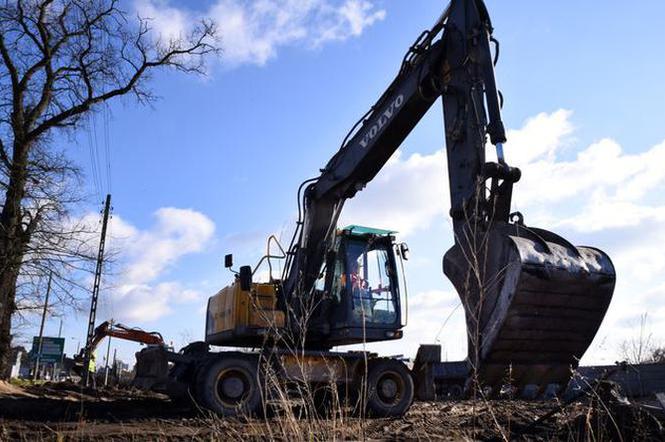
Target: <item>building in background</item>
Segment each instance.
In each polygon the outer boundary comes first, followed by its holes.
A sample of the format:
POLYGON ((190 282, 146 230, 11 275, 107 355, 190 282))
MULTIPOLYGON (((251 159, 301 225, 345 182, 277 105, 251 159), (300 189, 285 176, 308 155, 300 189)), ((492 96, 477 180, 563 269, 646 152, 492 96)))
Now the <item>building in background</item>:
POLYGON ((11 363, 11 369, 10 378, 17 378, 30 376, 29 375, 32 363, 29 359, 28 353, 23 346, 12 347, 10 359, 11 363))

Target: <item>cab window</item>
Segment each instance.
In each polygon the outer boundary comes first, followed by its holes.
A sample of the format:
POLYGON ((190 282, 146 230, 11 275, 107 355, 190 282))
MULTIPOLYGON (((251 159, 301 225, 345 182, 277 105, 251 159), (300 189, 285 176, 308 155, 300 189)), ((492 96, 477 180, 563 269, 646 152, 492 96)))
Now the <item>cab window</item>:
POLYGON ((396 320, 396 289, 393 285, 394 278, 390 271, 390 258, 387 250, 379 246, 375 247, 359 242, 350 242, 347 251, 347 264, 348 268, 347 287, 352 295, 352 302, 353 316, 361 322, 380 324, 393 324, 396 320))

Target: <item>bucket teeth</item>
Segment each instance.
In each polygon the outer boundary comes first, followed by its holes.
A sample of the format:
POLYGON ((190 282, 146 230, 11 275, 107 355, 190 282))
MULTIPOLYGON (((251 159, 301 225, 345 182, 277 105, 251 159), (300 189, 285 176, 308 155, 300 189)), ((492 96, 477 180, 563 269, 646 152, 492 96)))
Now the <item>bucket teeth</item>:
POLYGON ((516 225, 500 224, 483 236, 484 241, 476 241, 485 248, 475 251, 457 244, 444 256, 444 271, 454 284, 464 305, 468 331, 468 358, 483 386, 494 387, 511 384, 520 392, 529 386, 528 390, 545 391, 553 383, 564 387, 570 378, 571 368, 575 368, 596 334, 608 308, 615 285, 615 270, 608 256, 600 250, 588 247, 576 247, 555 234, 541 229, 532 229, 516 225), (482 256, 483 260, 477 260, 480 271, 472 271, 469 256, 482 256))

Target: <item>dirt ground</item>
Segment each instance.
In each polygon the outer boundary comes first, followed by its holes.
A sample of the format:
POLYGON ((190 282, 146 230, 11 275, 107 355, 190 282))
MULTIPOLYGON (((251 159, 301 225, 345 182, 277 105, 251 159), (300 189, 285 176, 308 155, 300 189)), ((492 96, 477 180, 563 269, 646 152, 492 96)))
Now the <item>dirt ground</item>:
POLYGON ((132 390, 107 389, 103 391, 85 390, 75 384, 49 384, 21 388, 0 383, 0 440, 122 440, 300 440, 500 440, 514 439, 535 440, 665 440, 665 434, 662 430, 663 417, 635 406, 617 408, 606 404, 587 401, 575 403, 541 424, 529 426, 535 419, 558 407, 555 401, 526 402, 522 401, 458 401, 414 403, 407 415, 399 419, 374 419, 344 418, 324 419, 287 416, 278 413, 266 419, 237 420, 214 417, 188 406, 174 404, 164 396, 132 390))

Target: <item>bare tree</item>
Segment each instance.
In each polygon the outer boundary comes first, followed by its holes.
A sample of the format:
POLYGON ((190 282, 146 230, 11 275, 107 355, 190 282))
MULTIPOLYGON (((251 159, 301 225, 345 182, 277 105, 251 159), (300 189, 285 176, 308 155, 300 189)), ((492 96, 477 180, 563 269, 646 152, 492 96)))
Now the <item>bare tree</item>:
MULTIPOLYGON (((85 194, 81 191, 83 182, 79 168, 67 158, 64 151, 53 146, 39 144, 33 148, 29 156, 26 185, 22 208, 27 218, 39 217, 23 256, 15 294, 16 313, 12 325, 12 333, 16 340, 17 324, 29 325, 34 318, 31 313, 41 313, 48 280, 53 279, 50 287, 49 314, 64 314, 71 308, 77 309, 81 305, 79 301, 89 298, 89 274, 93 271, 99 237, 99 221, 88 216, 82 218, 72 215, 72 210, 76 210, 86 201, 85 194)), ((113 259, 108 253, 106 258, 113 259)))
POLYGON ((206 55, 216 53, 216 30, 211 22, 200 22, 188 35, 166 41, 153 38, 150 28, 150 21, 139 17, 133 21, 119 6, 119 0, 1 0, 5 3, 0 8, 0 163, 3 171, 0 222, 0 376, 6 376, 11 338, 11 319, 17 308, 16 295, 22 267, 27 260, 38 268, 50 249, 57 258, 60 244, 52 244, 47 233, 62 220, 63 196, 57 183, 31 178, 31 168, 41 168, 51 178, 59 176, 56 169, 67 170, 66 158, 52 153, 53 134, 60 130, 75 130, 82 125, 88 113, 93 112, 104 102, 131 93, 141 104, 155 98, 145 84, 152 71, 161 68, 171 68, 188 73, 205 73, 204 59, 206 55), (60 205, 47 203, 30 191, 38 189, 49 192, 60 205))
POLYGON ((653 335, 649 328, 648 321, 648 313, 645 313, 640 316, 640 321, 639 334, 630 337, 621 342, 619 349, 622 359, 633 364, 652 362, 653 358, 657 356, 656 351, 658 347, 655 343, 653 335))

